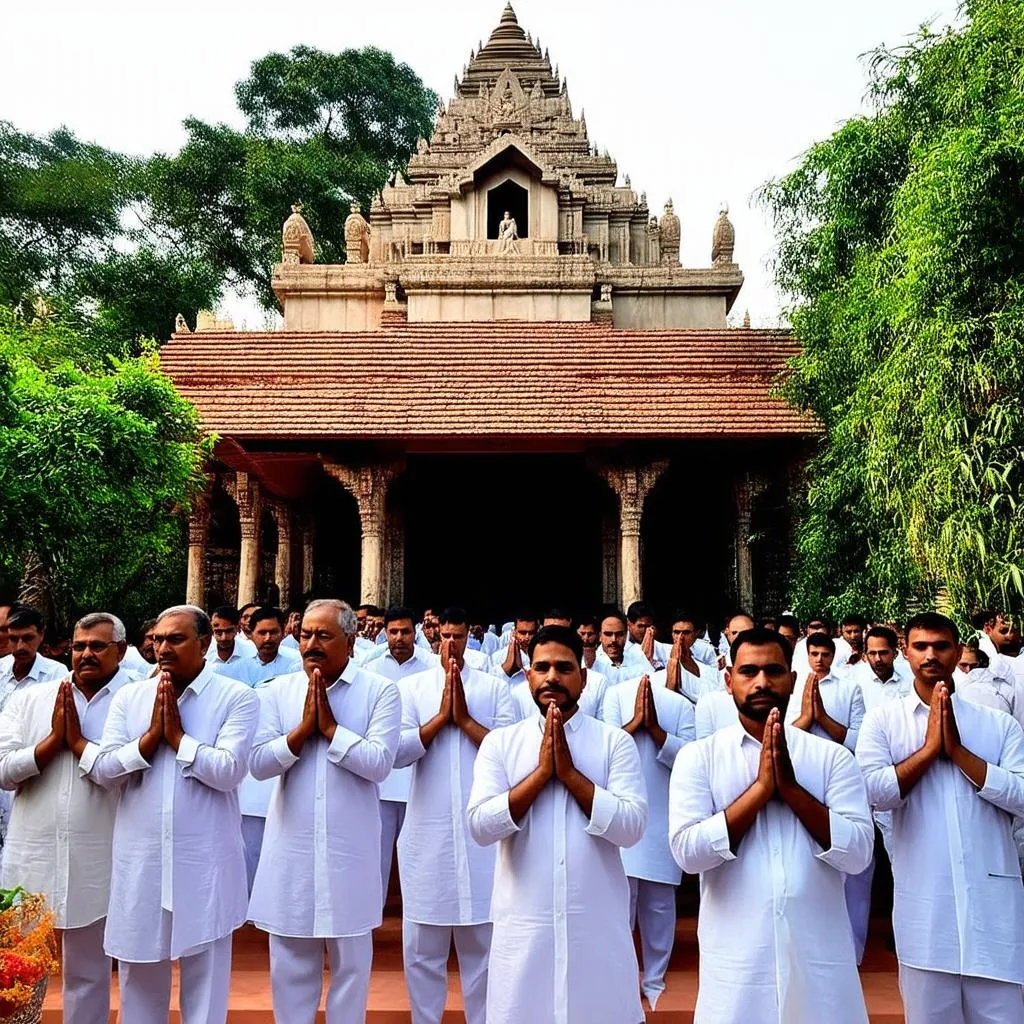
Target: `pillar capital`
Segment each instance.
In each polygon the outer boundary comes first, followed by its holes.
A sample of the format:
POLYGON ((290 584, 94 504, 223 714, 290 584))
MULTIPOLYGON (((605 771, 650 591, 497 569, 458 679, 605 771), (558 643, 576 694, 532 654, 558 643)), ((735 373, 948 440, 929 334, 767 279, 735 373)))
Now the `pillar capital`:
POLYGON ((605 480, 618 497, 620 510, 620 530, 624 536, 639 536, 641 519, 646 498, 669 465, 668 459, 648 463, 632 465, 596 464, 595 469, 605 480))
POLYGON ((405 467, 402 460, 358 466, 351 466, 323 458, 324 470, 342 485, 357 501, 363 535, 380 536, 385 526, 385 506, 388 488, 391 482, 405 467))
POLYGON ((261 496, 259 482, 247 472, 239 471, 226 477, 224 483, 225 490, 233 500, 238 511, 242 539, 253 539, 258 532, 261 509, 261 496))

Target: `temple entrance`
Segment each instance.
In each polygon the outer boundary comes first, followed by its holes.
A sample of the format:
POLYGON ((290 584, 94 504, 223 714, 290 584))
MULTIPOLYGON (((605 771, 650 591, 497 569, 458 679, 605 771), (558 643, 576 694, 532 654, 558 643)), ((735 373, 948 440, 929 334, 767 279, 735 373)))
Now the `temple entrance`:
POLYGON ((487 238, 496 240, 499 236, 499 227, 506 211, 510 213, 516 224, 518 236, 524 239, 529 237, 529 191, 510 179, 487 191, 487 238))
POLYGON ((465 606, 474 622, 502 624, 523 604, 542 613, 546 605, 567 606, 571 612, 597 609, 602 595, 601 515, 610 494, 605 483, 585 467, 581 457, 561 455, 496 455, 482 456, 431 455, 409 457, 407 470, 392 486, 391 497, 404 512, 406 528, 405 557, 405 599, 414 610, 453 604, 465 606))

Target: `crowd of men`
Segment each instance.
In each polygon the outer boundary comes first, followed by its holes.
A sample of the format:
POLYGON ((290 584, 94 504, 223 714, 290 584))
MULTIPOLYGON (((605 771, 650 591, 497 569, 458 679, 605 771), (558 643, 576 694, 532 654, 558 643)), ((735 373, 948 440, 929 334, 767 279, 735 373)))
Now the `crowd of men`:
POLYGON ((448 955, 454 944, 468 1024, 638 1024, 662 995, 676 931, 676 889, 684 872, 700 875, 698 1024, 863 1024, 868 1016, 857 969, 867 937, 875 854, 890 858, 894 882, 893 929, 907 1024, 1024 1024, 1024 892, 1015 826, 1024 816, 1024 657, 1015 623, 995 611, 982 612, 966 645, 953 621, 935 612, 916 615, 901 629, 851 616, 839 623, 730 616, 719 635, 687 611, 677 613, 662 637, 643 603, 590 616, 522 611, 501 628, 477 625, 458 607, 424 613, 316 599, 302 609, 173 606, 143 626, 133 647, 119 618, 101 611, 78 620, 64 662, 41 654, 46 624, 31 607, 0 605, 0 757, 2 884, 46 893, 62 930, 64 1021, 95 1024, 108 1020, 112 959, 117 961, 122 1022, 167 1022, 173 960, 181 965, 180 1008, 184 1024, 219 1024, 227 1019, 232 933, 247 921, 268 933, 274 1018, 281 1024, 311 1024, 322 1000, 326 959, 328 1024, 365 1021, 373 950, 371 934, 381 923, 396 846, 402 906, 404 968, 413 1024, 439 1024, 446 1008, 448 955))

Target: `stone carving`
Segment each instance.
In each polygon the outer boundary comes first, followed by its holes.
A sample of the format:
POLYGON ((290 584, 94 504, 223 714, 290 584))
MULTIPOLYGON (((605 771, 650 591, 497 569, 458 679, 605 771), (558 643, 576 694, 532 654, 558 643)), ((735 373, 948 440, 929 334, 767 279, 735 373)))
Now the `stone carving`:
POLYGON ((367 263, 369 258, 369 243, 370 227, 361 214, 361 208, 359 203, 351 203, 351 212, 345 223, 344 230, 346 243, 347 263, 367 263))
POLYGON ((398 305, 397 294, 398 281, 394 278, 386 278, 384 282, 385 300, 385 305, 398 305))
POLYGON ((728 204, 723 205, 713 231, 712 254, 712 264, 732 264, 734 260, 735 238, 735 230, 728 217, 728 204))
POLYGON ((663 265, 680 265, 679 255, 681 236, 681 230, 679 218, 674 212, 673 202, 670 198, 666 204, 660 224, 661 261, 663 265))
POLYGON ((600 299, 601 303, 611 304, 612 300, 612 285, 606 283, 600 285, 600 299))
POLYGON ((286 264, 312 264, 314 260, 314 246, 312 233, 302 214, 303 207, 301 203, 296 203, 291 206, 292 213, 284 223, 282 233, 282 262, 286 264))
POLYGON ((504 217, 499 226, 498 240, 500 244, 500 254, 506 256, 520 256, 518 241, 518 231, 516 222, 509 211, 505 211, 504 217))
POLYGON ((192 333, 183 315, 178 313, 175 319, 175 333, 182 334, 190 334, 192 333))
POLYGON ((417 153, 422 156, 429 154, 429 147, 428 143, 425 139, 421 138, 417 142, 417 153))

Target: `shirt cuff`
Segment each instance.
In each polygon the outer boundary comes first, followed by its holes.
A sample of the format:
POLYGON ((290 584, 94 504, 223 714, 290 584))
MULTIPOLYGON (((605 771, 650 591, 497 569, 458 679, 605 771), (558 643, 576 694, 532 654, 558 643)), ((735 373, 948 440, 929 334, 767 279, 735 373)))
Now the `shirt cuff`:
POLYGON ((361 735, 340 725, 336 725, 335 734, 328 748, 327 755, 328 760, 339 765, 351 748, 364 739, 361 735))
POLYGON ((599 837, 605 835, 611 825, 618 807, 618 800, 607 790, 595 784, 591 816, 585 831, 589 834, 599 837))
POLYGON ((522 826, 516 823, 510 812, 510 790, 488 799, 479 809, 479 817, 485 825, 485 831, 499 841, 522 830, 522 826))
POLYGON ((40 774, 40 770, 35 757, 35 746, 22 748, 9 754, 7 758, 7 774, 11 781, 18 785, 27 780, 40 774))
POLYGON ((141 755, 139 739, 121 746, 117 751, 116 755, 125 775, 149 768, 151 764, 141 755))
POLYGON ((829 822, 831 845, 829 849, 823 850, 815 854, 816 858, 835 866, 832 861, 839 861, 847 855, 854 836, 854 828, 851 822, 842 816, 829 809, 829 822))
POLYGON ((732 852, 725 812, 721 811, 711 817, 704 822, 705 839, 713 852, 724 861, 730 861, 736 859, 736 855, 732 852))
POLYGON ((78 763, 79 773, 82 777, 90 774, 101 749, 99 744, 89 741, 86 745, 80 758, 78 763))
MULTIPOLYGON (((986 762, 985 784, 977 791, 980 797, 990 802, 994 802, 1005 794, 1007 790, 1007 771, 998 765, 986 762)), ((963 773, 969 782, 971 780, 963 773)))
POLYGON ((186 733, 179 742, 179 746, 176 756, 176 760, 182 768, 183 774, 187 776, 194 761, 200 745, 198 740, 186 733))
POLYGON ((286 735, 282 735, 268 744, 268 748, 278 762, 284 770, 290 769, 299 759, 298 755, 294 754, 291 750, 288 744, 288 740, 286 735))
POLYGON ((658 761, 669 770, 673 768, 676 757, 684 744, 682 738, 672 733, 667 733, 665 741, 658 753, 656 759, 658 761))

